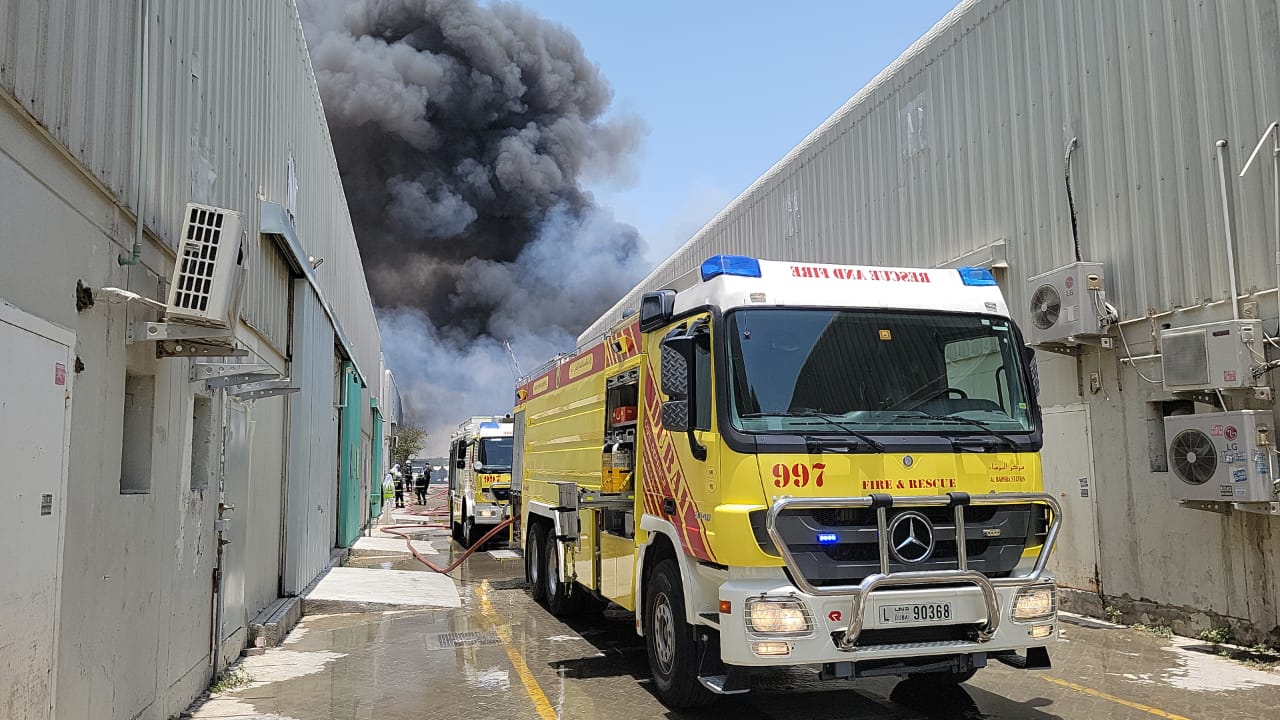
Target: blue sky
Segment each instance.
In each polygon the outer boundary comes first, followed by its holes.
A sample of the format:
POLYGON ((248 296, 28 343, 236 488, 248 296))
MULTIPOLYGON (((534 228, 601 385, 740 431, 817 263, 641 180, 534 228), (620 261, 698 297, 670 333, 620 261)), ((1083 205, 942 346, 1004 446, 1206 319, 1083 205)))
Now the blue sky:
POLYGON ((656 265, 809 133, 951 9, 958 0, 793 0, 784 3, 759 0, 655 0, 625 3, 605 0, 518 0, 521 4, 573 31, 615 90, 615 111, 635 114, 649 130, 626 181, 597 184, 591 188, 601 204, 612 208, 618 219, 636 225, 649 244, 648 259, 656 265))

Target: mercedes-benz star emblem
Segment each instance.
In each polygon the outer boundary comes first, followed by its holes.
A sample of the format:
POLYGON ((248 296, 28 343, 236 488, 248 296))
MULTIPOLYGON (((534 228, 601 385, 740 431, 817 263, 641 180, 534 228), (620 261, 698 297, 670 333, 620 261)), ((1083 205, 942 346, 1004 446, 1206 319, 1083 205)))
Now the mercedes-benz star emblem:
POLYGON ((909 564, 918 564, 928 559, 934 550, 935 543, 932 524, 924 515, 913 511, 906 511, 894 517, 888 528, 890 551, 899 561, 909 564))

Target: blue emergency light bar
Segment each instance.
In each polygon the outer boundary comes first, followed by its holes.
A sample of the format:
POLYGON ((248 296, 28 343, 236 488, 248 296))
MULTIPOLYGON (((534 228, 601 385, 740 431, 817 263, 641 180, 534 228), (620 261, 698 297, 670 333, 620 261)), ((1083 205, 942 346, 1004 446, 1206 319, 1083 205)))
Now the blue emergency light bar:
POLYGON ((997 282, 989 270, 981 267, 962 267, 957 269, 964 285, 969 286, 996 286, 997 282))
POLYGON ((838 542, 839 538, 838 534, 834 533, 819 533, 817 536, 817 542, 820 544, 834 544, 838 542))
POLYGON ((500 425, 496 422, 490 421, 482 421, 479 426, 480 429, 500 429, 500 425))
POLYGON ((717 276, 724 275, 757 278, 762 277, 759 261, 754 258, 744 256, 728 255, 716 255, 705 260, 700 267, 702 281, 707 281, 717 276))

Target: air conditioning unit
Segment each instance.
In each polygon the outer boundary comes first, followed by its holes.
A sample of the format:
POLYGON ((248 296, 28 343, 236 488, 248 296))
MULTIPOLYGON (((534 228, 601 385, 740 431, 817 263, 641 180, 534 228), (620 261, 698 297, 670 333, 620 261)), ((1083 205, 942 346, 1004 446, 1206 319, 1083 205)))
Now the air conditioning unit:
POLYGON ((1105 317, 1107 313, 1103 291, 1103 264, 1095 262, 1076 262, 1061 268, 1029 278, 1027 284, 1029 303, 1029 340, 1031 345, 1054 344, 1072 344, 1079 338, 1097 337, 1106 334, 1105 317))
POLYGON ((234 328, 243 276, 244 262, 242 250, 242 214, 231 210, 192 203, 186 206, 177 259, 170 285, 165 319, 170 322, 219 328, 234 328))
POLYGON ((1165 424, 1170 474, 1169 487, 1174 499, 1228 502, 1266 502, 1275 500, 1271 463, 1271 413, 1267 411, 1233 411, 1165 417, 1165 424))
POLYGON ((1160 335, 1163 388, 1168 391, 1186 391, 1253 388, 1256 384, 1252 368, 1263 363, 1264 354, 1261 346, 1262 330, 1260 320, 1231 320, 1165 330, 1160 335))

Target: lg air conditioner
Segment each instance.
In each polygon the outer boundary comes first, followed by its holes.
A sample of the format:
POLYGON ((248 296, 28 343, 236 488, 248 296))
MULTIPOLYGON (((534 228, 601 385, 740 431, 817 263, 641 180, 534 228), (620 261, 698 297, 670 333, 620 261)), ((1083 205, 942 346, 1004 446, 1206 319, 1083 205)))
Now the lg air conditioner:
POLYGON ((1099 337, 1107 331, 1106 319, 1108 311, 1103 290, 1103 265, 1096 262, 1077 262, 1027 279, 1027 296, 1029 300, 1029 322, 1027 326, 1031 345, 1074 344, 1078 339, 1099 337))
POLYGON ((1169 485, 1172 498, 1180 500, 1231 502, 1266 502, 1274 500, 1271 434, 1271 413, 1267 411, 1233 411, 1166 417, 1165 424, 1170 475, 1169 485))

